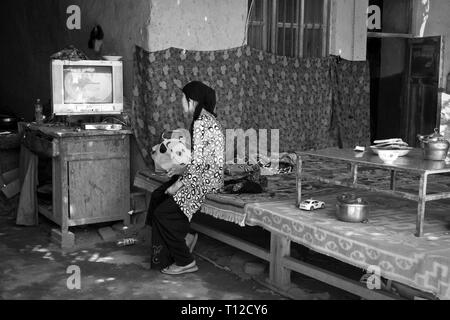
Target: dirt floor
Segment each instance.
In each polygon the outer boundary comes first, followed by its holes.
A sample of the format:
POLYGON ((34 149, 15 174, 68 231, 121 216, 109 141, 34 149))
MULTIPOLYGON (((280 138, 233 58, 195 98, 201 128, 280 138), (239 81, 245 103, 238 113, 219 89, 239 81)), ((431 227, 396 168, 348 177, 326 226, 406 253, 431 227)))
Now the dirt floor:
POLYGON ((42 217, 39 227, 19 227, 14 224, 14 219, 0 215, 0 299, 14 300, 23 299, 132 299, 210 300, 285 300, 291 298, 310 300, 339 299, 351 299, 355 297, 310 279, 299 279, 299 286, 293 286, 287 295, 279 295, 264 284, 264 280, 267 276, 267 266, 253 257, 238 250, 205 236, 200 236, 195 252, 199 269, 196 273, 177 276, 169 276, 149 269, 148 241, 144 239, 134 246, 118 247, 115 241, 103 241, 99 235, 97 227, 81 228, 75 230, 77 244, 74 249, 64 251, 50 241, 50 230, 55 226, 42 217), (260 267, 264 270, 258 274, 247 274, 249 263, 260 267), (75 288, 77 283, 74 277, 79 270, 80 277, 80 289, 75 288))

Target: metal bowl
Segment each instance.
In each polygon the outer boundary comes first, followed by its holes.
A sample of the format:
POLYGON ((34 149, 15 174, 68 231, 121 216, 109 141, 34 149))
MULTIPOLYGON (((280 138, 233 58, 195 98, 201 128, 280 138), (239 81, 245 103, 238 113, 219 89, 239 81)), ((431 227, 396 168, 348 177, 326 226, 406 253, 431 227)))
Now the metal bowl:
POLYGON ((17 118, 12 116, 0 114, 0 130, 11 131, 9 130, 15 131, 17 130, 18 120, 17 118))
POLYGON ((336 206, 336 216, 338 220, 346 222, 357 223, 363 223, 368 221, 369 211, 369 206, 367 202, 361 203, 357 203, 353 204, 338 202, 336 206))

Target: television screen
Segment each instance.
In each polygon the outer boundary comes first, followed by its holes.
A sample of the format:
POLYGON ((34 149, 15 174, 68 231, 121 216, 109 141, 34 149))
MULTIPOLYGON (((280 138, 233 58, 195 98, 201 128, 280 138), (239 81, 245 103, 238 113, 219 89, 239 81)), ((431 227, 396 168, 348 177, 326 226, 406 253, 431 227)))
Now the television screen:
POLYGON ((82 60, 78 61, 62 60, 52 59, 51 64, 52 109, 53 115, 105 115, 120 114, 123 110, 123 66, 121 61, 95 60, 82 60))
POLYGON ((111 66, 73 66, 67 65, 63 67, 63 74, 64 104, 96 104, 113 103, 113 71, 111 66))

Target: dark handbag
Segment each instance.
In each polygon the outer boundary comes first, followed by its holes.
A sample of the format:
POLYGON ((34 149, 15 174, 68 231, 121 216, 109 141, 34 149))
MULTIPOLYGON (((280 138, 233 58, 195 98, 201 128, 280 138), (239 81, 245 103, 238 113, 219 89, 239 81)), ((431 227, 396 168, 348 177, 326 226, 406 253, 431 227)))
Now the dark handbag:
POLYGON ((258 164, 253 165, 226 165, 225 170, 225 175, 223 191, 225 193, 237 194, 244 193, 254 194, 257 193, 262 193, 267 186, 267 179, 265 176, 261 176, 261 170, 258 164))

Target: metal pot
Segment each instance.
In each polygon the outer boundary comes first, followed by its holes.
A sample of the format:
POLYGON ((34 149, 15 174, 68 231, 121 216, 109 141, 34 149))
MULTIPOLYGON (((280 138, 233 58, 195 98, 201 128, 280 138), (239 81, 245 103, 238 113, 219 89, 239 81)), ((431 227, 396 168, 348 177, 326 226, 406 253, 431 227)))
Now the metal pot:
POLYGON ((353 195, 345 194, 339 197, 336 207, 336 216, 338 220, 346 222, 357 223, 364 223, 368 222, 369 210, 369 204, 365 200, 361 198, 357 198, 353 195))
POLYGON ((17 130, 18 120, 16 117, 3 114, 0 114, 0 130, 10 131, 15 131, 17 130))
POLYGON ((426 136, 418 135, 418 138, 421 143, 421 146, 423 151, 424 159, 427 160, 441 161, 446 159, 450 147, 450 143, 440 134, 438 129, 435 129, 434 134, 426 136))

